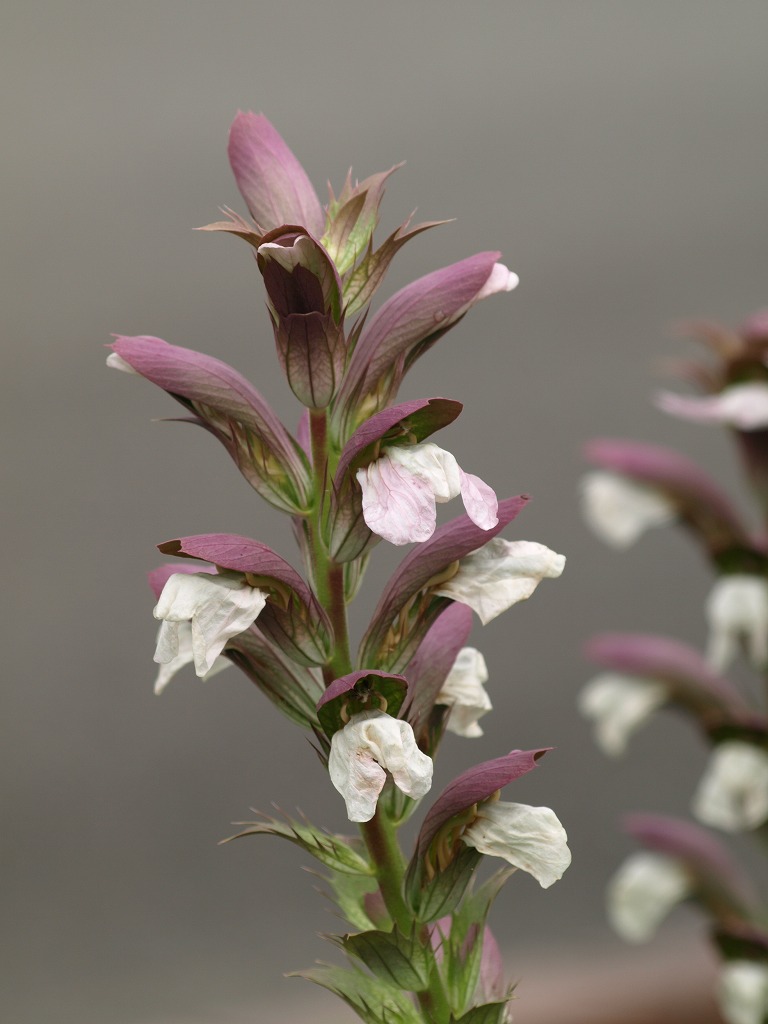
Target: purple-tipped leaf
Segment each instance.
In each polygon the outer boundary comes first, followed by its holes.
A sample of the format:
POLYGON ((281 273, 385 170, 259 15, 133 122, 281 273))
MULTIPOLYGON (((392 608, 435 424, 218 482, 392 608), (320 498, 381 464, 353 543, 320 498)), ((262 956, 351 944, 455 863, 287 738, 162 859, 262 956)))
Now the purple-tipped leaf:
POLYGON ((449 783, 426 814, 417 840, 414 862, 420 862, 426 854, 431 844, 445 824, 474 805, 486 800, 509 783, 526 774, 536 767, 538 760, 552 748, 542 748, 533 750, 513 750, 508 754, 471 767, 449 783))
POLYGON ((454 602, 442 612, 428 631, 408 666, 409 693, 410 697, 407 717, 418 737, 428 721, 437 697, 460 651, 466 644, 472 628, 472 610, 465 605, 454 602))
POLYGON ((239 111, 230 128, 228 151, 230 163, 239 189, 254 219, 263 233, 284 224, 300 224, 319 238, 324 230, 325 216, 317 195, 304 169, 280 135, 264 115, 239 111))
POLYGON ((297 513, 304 511, 308 504, 309 476, 306 460, 298 445, 257 390, 233 368, 215 358, 171 344, 151 336, 120 337, 110 347, 137 372, 166 391, 183 405, 194 412, 199 422, 209 428, 224 445, 249 483, 271 503, 284 510, 297 513))
POLYGON ((461 318, 476 301, 493 291, 489 286, 500 252, 484 252, 424 276, 399 291, 387 301, 368 323, 354 352, 339 399, 339 405, 345 406, 355 399, 381 391, 382 404, 386 403, 396 390, 402 375, 413 362, 461 318), (379 384, 388 376, 391 382, 380 389, 379 384))
POLYGON ((441 610, 446 607, 444 598, 426 597, 427 607, 413 610, 417 620, 394 645, 386 639, 395 620, 407 604, 438 574, 444 571, 455 562, 486 544, 517 516, 529 499, 524 494, 501 501, 498 507, 498 524, 490 530, 484 530, 472 523, 468 516, 463 515, 438 528, 429 540, 417 546, 405 557, 385 588, 361 645, 360 660, 362 664, 377 664, 394 671, 401 671, 409 661, 424 634, 441 610))

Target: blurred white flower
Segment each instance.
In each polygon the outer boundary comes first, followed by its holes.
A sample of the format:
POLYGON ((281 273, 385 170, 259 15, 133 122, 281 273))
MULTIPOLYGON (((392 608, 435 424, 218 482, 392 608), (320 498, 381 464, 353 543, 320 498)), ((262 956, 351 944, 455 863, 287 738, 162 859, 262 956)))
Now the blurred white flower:
POLYGON ((616 548, 630 547, 647 529, 665 524, 675 519, 677 514, 674 504, 656 489, 636 482, 622 475, 606 471, 595 471, 585 475, 582 481, 582 509, 586 522, 600 540, 616 548))
POLYGON ((664 411, 680 418, 700 422, 713 422, 726 424, 744 431, 751 431, 765 428, 768 424, 768 383, 755 381, 728 386, 716 395, 698 396, 687 396, 669 392, 660 392, 656 397, 656 405, 664 411))
POLYGON ((667 690, 661 683, 642 677, 606 672, 596 677, 585 686, 578 697, 578 710, 593 723, 596 743, 604 753, 610 756, 618 756, 625 751, 629 737, 654 711, 664 704, 667 698, 667 690))
POLYGON ((463 832, 461 838, 466 844, 487 855, 501 857, 515 867, 532 875, 544 889, 561 878, 571 861, 571 854, 567 844, 567 833, 551 808, 498 801, 490 801, 480 805, 475 819, 463 832))
POLYGON ((763 1024, 768 1014, 768 965, 751 960, 728 960, 721 969, 718 996, 719 1007, 726 1024, 763 1024))
POLYGON ((492 709, 492 705, 483 685, 488 679, 488 672, 485 660, 480 651, 471 647, 464 647, 460 651, 434 702, 450 707, 446 726, 447 730, 461 736, 472 738, 482 736, 482 730, 477 723, 479 718, 492 709))
POLYGON ((737 832, 756 828, 768 818, 768 752, 753 744, 737 740, 718 743, 711 755, 706 769, 693 800, 692 809, 697 819, 707 825, 717 827, 729 832, 737 832))
POLYGON ((610 881, 607 892, 607 909, 609 922, 617 933, 626 941, 636 943, 644 942, 651 938, 660 923, 674 906, 688 897, 692 888, 687 873, 675 859, 654 853, 641 852, 629 857, 610 881))
POLYGON ((768 659, 768 581, 765 577, 746 574, 722 575, 715 583, 705 604, 705 613, 710 631, 706 658, 714 668, 720 671, 727 667, 737 655, 740 639, 745 642, 750 660, 756 668, 764 668, 768 659))
POLYGON ((328 765, 331 782, 344 798, 349 821, 362 822, 370 820, 375 814, 377 801, 386 780, 386 772, 390 773, 396 786, 413 799, 423 798, 432 785, 433 761, 417 747, 411 724, 380 711, 364 711, 352 716, 347 724, 333 735, 328 765))

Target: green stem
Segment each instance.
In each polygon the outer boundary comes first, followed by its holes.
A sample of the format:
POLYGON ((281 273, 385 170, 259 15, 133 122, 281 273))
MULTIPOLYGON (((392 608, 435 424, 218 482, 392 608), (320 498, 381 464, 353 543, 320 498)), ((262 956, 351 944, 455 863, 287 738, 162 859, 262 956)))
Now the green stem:
POLYGON ((402 886, 405 869, 404 859, 394 829, 379 805, 371 821, 360 824, 362 834, 375 869, 380 891, 386 907, 395 924, 404 935, 410 935, 413 924, 413 916, 403 897, 402 886))

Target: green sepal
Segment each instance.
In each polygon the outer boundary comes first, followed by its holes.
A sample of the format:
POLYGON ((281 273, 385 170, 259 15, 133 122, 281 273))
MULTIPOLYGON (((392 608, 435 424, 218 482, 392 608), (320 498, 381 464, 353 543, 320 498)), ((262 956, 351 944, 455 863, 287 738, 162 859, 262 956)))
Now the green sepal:
POLYGON ((301 971, 291 972, 288 977, 301 977, 334 993, 346 1003, 368 1024, 423 1024, 423 1019, 408 996, 401 990, 359 971, 346 969, 321 963, 315 967, 301 971))
POLYGON ((482 855, 472 848, 468 847, 459 852, 446 868, 438 873, 428 882, 422 874, 422 884, 418 885, 418 873, 409 873, 406 879, 406 896, 418 920, 424 923, 429 923, 452 912, 463 896, 473 876, 474 871, 482 855))
POLYGON ((333 940, 350 956, 359 959, 380 980, 410 992, 420 992, 428 988, 432 955, 419 941, 415 933, 405 937, 396 927, 393 931, 369 931, 343 936, 334 936, 333 940))
POLYGON ((299 822, 287 818, 283 821, 263 815, 264 820, 255 822, 238 822, 234 824, 249 826, 242 831, 222 841, 227 842, 247 836, 263 834, 280 836, 299 846, 326 866, 341 874, 371 876, 375 873, 368 860, 358 852, 354 845, 357 841, 322 831, 308 822, 299 822))
POLYGON ((489 1003, 473 1007, 459 1018, 451 1017, 450 1024, 505 1024, 505 1013, 509 1000, 505 1000, 501 1002, 489 1003))

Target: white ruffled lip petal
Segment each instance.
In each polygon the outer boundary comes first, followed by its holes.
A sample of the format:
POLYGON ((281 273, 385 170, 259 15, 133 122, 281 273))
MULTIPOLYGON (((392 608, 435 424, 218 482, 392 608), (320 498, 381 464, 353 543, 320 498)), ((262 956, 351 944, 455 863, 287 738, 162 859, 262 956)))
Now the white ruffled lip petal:
POLYGON ((433 767, 431 758, 418 749, 411 726, 380 711, 365 711, 352 716, 347 724, 333 735, 328 765, 331 781, 344 798, 349 819, 358 822, 369 821, 375 813, 378 797, 385 783, 387 770, 391 775, 394 782, 405 794, 419 800, 431 788, 433 767))
POLYGON ((483 685, 488 680, 488 670, 482 654, 476 648, 464 647, 460 651, 435 700, 435 704, 441 704, 450 708, 445 728, 454 734, 469 738, 476 738, 482 735, 482 730, 477 723, 479 718, 492 709, 492 705, 483 685))
POLYGON ((768 581, 763 577, 744 574, 733 574, 720 577, 713 586, 705 606, 705 612, 710 630, 706 660, 718 671, 725 669, 738 653, 740 640, 744 639, 750 659, 756 668, 765 668, 768 657, 768 581))
POLYGON ((464 842, 484 854, 503 858, 515 867, 532 875, 544 889, 560 879, 571 862, 571 854, 567 844, 567 835, 559 820, 550 808, 498 801, 481 805, 477 818, 466 828, 462 836, 464 842))
POLYGON ((718 1001, 722 1015, 727 1024, 762 1024, 768 1012, 768 965, 753 960, 727 960, 721 969, 718 991, 718 1001))
POLYGON ((228 640, 250 627, 266 603, 267 594, 257 588, 251 587, 241 578, 231 578, 208 573, 192 574, 177 573, 169 577, 153 612, 155 618, 162 620, 154 661, 167 665, 179 656, 179 624, 190 623, 193 658, 197 675, 203 677, 209 673, 228 640))
POLYGON ((474 610, 484 625, 517 602, 529 598, 543 578, 559 578, 565 565, 565 557, 536 542, 519 541, 511 542, 496 537, 461 561, 457 574, 434 590, 436 594, 464 603, 474 610))
MULTIPOLYGON (((186 622, 178 623, 171 623, 163 622, 158 633, 158 643, 165 627, 175 627, 175 632, 177 647, 177 654, 168 660, 163 659, 160 663, 154 684, 154 693, 158 695, 162 693, 173 677, 183 668, 194 661, 192 646, 192 633, 191 624, 186 622)), ((227 657, 219 656, 214 662, 211 668, 202 678, 206 681, 232 663, 227 657)))
POLYGON ((435 500, 427 484, 393 464, 390 460, 383 458, 358 471, 356 477, 362 489, 362 504, 364 521, 374 533, 396 546, 428 540, 433 534, 436 523, 436 509, 435 500))
POLYGON ((493 267, 487 280, 475 298, 477 302, 492 295, 501 292, 508 292, 515 289, 519 283, 519 278, 517 274, 511 271, 503 264, 497 262, 493 267))

